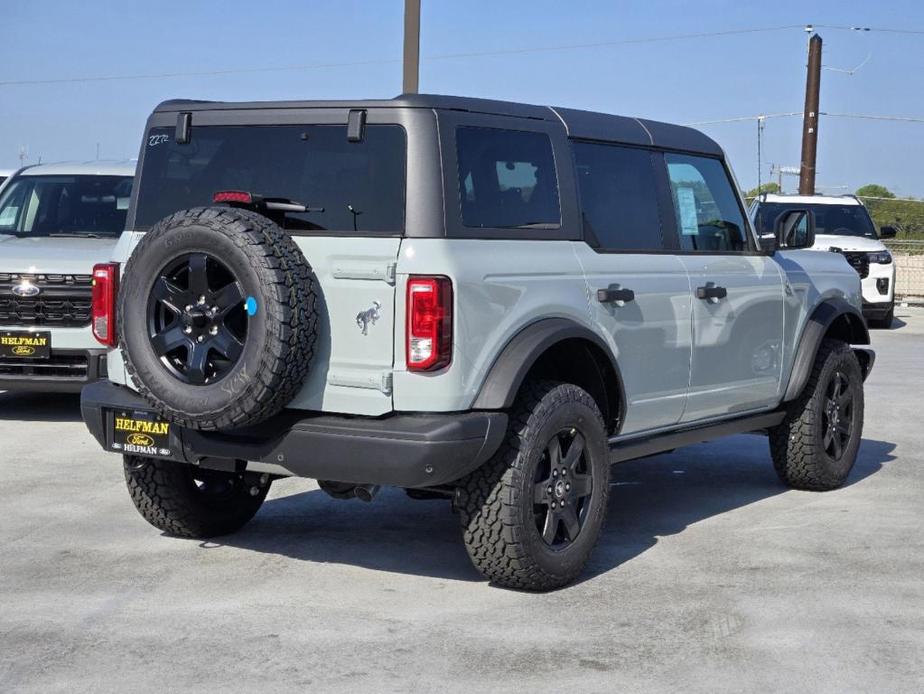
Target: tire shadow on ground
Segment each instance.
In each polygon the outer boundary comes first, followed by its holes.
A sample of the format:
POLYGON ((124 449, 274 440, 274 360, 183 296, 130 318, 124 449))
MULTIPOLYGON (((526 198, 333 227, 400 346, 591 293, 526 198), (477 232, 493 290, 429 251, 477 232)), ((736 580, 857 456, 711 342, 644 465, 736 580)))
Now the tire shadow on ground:
MULTIPOLYGON (((374 570, 467 581, 484 580, 471 565, 463 545, 457 516, 451 513, 448 500, 414 501, 397 489, 385 489, 372 503, 334 500, 318 489, 269 499, 251 523, 236 535, 218 538, 218 544, 290 557, 302 561, 345 564, 374 570)), ((581 581, 589 580, 634 559, 656 544, 659 537, 683 532, 689 525, 789 491, 773 471, 765 436, 743 435, 613 466, 608 521, 581 581)), ((867 439, 862 442, 858 459, 846 486, 857 484, 879 471, 884 464, 894 459, 894 444, 867 439)))
POLYGON ((79 393, 40 393, 13 391, 0 391, 0 420, 34 422, 74 422, 81 421, 79 393))

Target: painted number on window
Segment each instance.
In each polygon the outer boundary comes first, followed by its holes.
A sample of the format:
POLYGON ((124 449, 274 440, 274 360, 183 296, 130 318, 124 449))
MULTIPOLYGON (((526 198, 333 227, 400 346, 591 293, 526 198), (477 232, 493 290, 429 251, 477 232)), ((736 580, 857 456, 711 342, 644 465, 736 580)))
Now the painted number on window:
POLYGON ((165 134, 158 134, 154 135, 150 135, 148 139, 148 146, 152 147, 169 141, 169 135, 165 134))

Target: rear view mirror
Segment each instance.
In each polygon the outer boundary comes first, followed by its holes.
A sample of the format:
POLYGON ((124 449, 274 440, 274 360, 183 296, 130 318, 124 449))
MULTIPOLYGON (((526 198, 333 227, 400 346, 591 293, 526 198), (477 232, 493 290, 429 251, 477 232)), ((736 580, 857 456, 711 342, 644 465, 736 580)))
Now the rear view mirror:
POLYGON ((882 226, 880 229, 880 238, 895 238, 897 234, 897 230, 891 226, 882 226))
POLYGON ((815 242, 815 222, 814 215, 811 211, 803 209, 793 209, 782 213, 777 219, 774 228, 776 241, 779 248, 792 249, 811 248, 815 242))

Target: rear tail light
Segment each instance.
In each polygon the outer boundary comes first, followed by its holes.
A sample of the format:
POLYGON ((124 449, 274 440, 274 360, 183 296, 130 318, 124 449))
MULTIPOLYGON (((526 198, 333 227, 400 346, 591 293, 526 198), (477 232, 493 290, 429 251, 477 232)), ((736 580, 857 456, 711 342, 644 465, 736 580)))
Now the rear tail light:
POLYGON ((116 330, 116 300, 118 288, 119 272, 119 265, 116 263, 96 264, 93 269, 92 280, 92 293, 91 326, 94 337, 101 343, 108 346, 113 346, 117 345, 116 330))
POLYGON ((407 368, 412 371, 432 371, 446 366, 451 362, 452 350, 452 285, 450 279, 445 277, 412 277, 407 282, 406 352, 407 368))

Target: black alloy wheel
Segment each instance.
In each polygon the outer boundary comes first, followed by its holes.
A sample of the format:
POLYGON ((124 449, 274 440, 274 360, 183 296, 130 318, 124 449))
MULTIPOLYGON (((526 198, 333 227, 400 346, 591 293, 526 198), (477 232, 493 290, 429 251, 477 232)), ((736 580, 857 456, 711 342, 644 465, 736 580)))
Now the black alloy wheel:
POLYGON ((823 433, 822 444, 827 455, 834 461, 841 461, 851 437, 853 425, 853 394, 847 376, 843 371, 837 370, 832 375, 826 387, 822 413, 822 429, 823 433))
POLYGON ((546 446, 542 459, 536 469, 533 500, 536 526, 544 543, 554 550, 564 549, 577 539, 584 524, 590 504, 590 499, 593 489, 592 471, 584 454, 585 441, 583 436, 574 429, 564 429, 555 434, 546 446))
POLYGON ((195 385, 205 385, 218 382, 233 369, 242 354, 247 334, 247 319, 244 290, 240 282, 226 265, 208 253, 199 252, 181 255, 160 271, 150 292, 147 309, 148 333, 154 352, 172 375, 184 383, 195 385))

